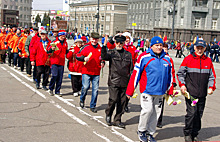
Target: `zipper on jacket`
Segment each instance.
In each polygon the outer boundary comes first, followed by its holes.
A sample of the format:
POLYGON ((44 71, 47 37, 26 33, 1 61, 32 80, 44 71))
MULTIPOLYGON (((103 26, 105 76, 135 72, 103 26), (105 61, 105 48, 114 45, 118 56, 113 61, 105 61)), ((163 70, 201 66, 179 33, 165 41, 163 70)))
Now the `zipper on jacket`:
POLYGON ((200 81, 199 86, 199 92, 198 96, 202 95, 201 94, 201 88, 200 90, 201 86, 201 81, 202 83, 201 78, 202 74, 201 73, 202 68, 201 67, 201 60, 202 56, 200 56, 200 79, 199 83, 200 81))

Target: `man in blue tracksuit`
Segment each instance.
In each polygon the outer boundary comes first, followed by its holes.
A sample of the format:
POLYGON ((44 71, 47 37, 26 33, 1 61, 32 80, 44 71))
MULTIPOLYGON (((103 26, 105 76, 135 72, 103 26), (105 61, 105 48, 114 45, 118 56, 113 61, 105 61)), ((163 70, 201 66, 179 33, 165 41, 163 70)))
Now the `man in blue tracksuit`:
POLYGON ((152 142, 156 142, 153 136, 156 130, 157 120, 160 114, 161 110, 162 99, 165 93, 169 94, 173 94, 172 77, 172 65, 170 57, 164 52, 163 47, 163 40, 157 36, 152 38, 150 46, 151 46, 151 49, 139 55, 129 82, 126 93, 127 97, 130 98, 133 94, 136 87, 139 82, 141 95, 140 97, 141 99, 141 108, 142 108, 139 121, 138 130, 138 136, 140 140, 145 142, 149 141, 152 142))

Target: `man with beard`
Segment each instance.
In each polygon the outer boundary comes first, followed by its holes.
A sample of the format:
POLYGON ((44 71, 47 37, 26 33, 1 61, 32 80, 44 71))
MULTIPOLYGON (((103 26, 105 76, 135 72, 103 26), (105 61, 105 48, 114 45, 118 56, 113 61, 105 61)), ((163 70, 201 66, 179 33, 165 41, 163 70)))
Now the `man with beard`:
POLYGON ((122 114, 123 114, 126 103, 126 93, 125 95, 127 84, 128 86, 129 79, 132 72, 133 68, 132 56, 130 52, 126 51, 123 47, 126 39, 126 37, 121 34, 117 34, 114 39, 115 39, 116 48, 107 51, 106 42, 108 38, 106 35, 104 45, 102 48, 101 55, 101 59, 109 61, 109 76, 108 80, 109 92, 109 99, 108 106, 105 111, 106 115, 106 121, 109 126, 111 125, 111 117, 116 105, 117 107, 113 125, 117 126, 121 128, 125 128, 125 126, 121 121, 122 114))

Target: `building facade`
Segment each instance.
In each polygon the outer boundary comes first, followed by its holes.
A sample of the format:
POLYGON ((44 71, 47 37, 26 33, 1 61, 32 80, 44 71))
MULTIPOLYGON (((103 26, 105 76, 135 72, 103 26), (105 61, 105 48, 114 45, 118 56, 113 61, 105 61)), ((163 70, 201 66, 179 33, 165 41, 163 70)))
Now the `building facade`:
MULTIPOLYGON (((99 26, 98 31, 100 35, 104 34, 113 35, 119 32, 126 30, 127 14, 127 0, 100 0, 99 13, 99 26)), ((81 0, 81 3, 74 3, 70 4, 70 30, 72 31, 76 28, 78 32, 86 34, 86 33, 90 33, 97 30, 96 23, 97 25, 97 6, 98 8, 97 0, 81 0)))
POLYGON ((1 22, 0 20, 1 27, 3 25, 8 25, 17 24, 19 26, 23 27, 27 27, 31 26, 31 18, 32 4, 32 0, 0 0, 1 11, 0 18, 1 22))
POLYGON ((174 40, 188 41, 192 41, 195 36, 199 36, 203 37, 207 41, 212 41, 216 38, 219 42, 220 38, 220 0, 129 0, 128 5, 127 29, 132 32, 133 30, 134 37, 151 38, 156 35, 167 36, 169 40, 172 38, 173 12, 175 14, 174 19, 174 40), (175 12, 174 11, 174 4, 176 1, 175 8, 175 12))

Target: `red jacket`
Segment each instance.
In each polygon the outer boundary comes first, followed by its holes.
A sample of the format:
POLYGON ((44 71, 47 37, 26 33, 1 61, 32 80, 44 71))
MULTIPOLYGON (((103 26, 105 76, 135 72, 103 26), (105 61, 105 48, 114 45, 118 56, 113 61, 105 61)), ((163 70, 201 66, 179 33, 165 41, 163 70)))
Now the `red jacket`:
POLYGON ((36 65, 37 66, 46 65, 46 63, 49 59, 47 52, 48 47, 49 48, 51 41, 47 38, 48 41, 46 49, 43 48, 43 42, 40 40, 36 42, 35 42, 32 52, 30 54, 30 61, 35 61, 36 65))
POLYGON ((7 48, 8 48, 10 41, 15 34, 15 32, 11 32, 13 31, 9 32, 6 36, 5 41, 4 41, 7 46, 7 48))
POLYGON ((197 97, 205 97, 207 94, 207 89, 210 88, 214 91, 216 88, 215 83, 216 85, 216 76, 213 64, 210 58, 204 55, 201 56, 201 57, 195 54, 195 52, 192 54, 191 54, 184 58, 184 59, 177 73, 179 84, 180 87, 184 85, 185 85, 190 95, 197 97))
POLYGON ((72 46, 69 50, 69 51, 66 56, 66 57, 69 61, 68 62, 68 67, 69 71, 74 72, 82 73, 80 72, 82 72, 83 62, 76 60, 76 55, 80 50, 81 49, 77 46, 73 47, 72 46), (74 52, 71 51, 74 49, 74 52))
POLYGON ((177 43, 177 47, 176 48, 177 50, 181 50, 181 44, 179 43, 177 43))
MULTIPOLYGON (((52 42, 56 43, 54 42, 59 42, 56 46, 60 49, 56 51, 55 51, 51 54, 50 61, 51 65, 55 65, 53 64, 64 66, 65 64, 65 56, 67 52, 68 48, 68 43, 67 45, 66 38, 63 42, 63 44, 60 44, 62 43, 58 40, 60 39, 56 39, 56 40, 52 42)), ((51 50, 51 46, 47 49, 50 50, 51 50)))
POLYGON ((5 50, 6 48, 5 47, 5 43, 4 42, 7 34, 5 33, 7 32, 2 33, 1 31, 0 36, 0 50, 5 50))
POLYGON ((83 47, 82 48, 81 50, 77 55, 76 59, 80 61, 84 62, 84 57, 87 57, 90 53, 91 52, 92 54, 89 60, 85 65, 83 64, 82 70, 82 74, 95 75, 100 75, 101 65, 101 49, 100 45, 97 45, 97 46, 95 49, 92 45, 90 41, 88 44, 83 47))
POLYGON ((25 44, 27 37, 25 34, 20 40, 18 46, 18 47, 21 51, 21 54, 18 55, 23 58, 27 58, 28 57, 26 52, 25 49, 25 44))
POLYGON ((29 47, 29 49, 30 55, 32 51, 35 44, 35 42, 40 41, 41 37, 40 38, 39 33, 37 33, 32 37, 29 47))

